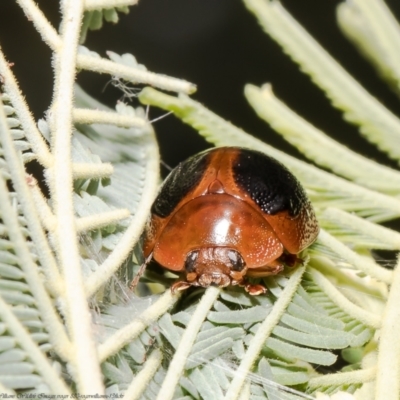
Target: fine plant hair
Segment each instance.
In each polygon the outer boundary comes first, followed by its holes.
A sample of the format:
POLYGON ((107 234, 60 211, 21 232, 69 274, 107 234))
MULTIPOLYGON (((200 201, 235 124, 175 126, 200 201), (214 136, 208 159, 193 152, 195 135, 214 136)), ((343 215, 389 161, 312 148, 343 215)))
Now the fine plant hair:
MULTIPOLYGON (((35 121, 6 56, 0 47, 0 393, 10 395, 123 395, 128 399, 242 399, 327 399, 400 400, 400 267, 384 268, 373 258, 373 250, 400 250, 400 234, 379 224, 400 217, 400 173, 346 148, 297 114, 275 95, 270 84, 245 86, 243 93, 257 115, 313 163, 302 162, 236 127, 190 97, 197 87, 188 81, 148 71, 133 55, 108 52, 106 58, 83 46, 86 36, 105 21, 118 22, 118 13, 125 12, 136 0, 62 0, 60 30, 55 29, 33 0, 16 0, 51 51, 54 76, 53 96, 44 119, 35 121), (127 289, 142 261, 140 238, 160 183, 160 157, 154 129, 145 112, 148 105, 172 113, 215 146, 241 146, 258 150, 281 160, 302 183, 315 208, 322 229, 316 242, 300 255, 303 264, 262 280, 269 294, 252 297, 239 287, 199 289, 173 295, 169 288, 177 277, 160 269, 147 269, 134 293, 127 289), (87 94, 76 83, 81 70, 109 75, 111 83, 123 90, 123 99, 112 110, 87 94), (48 193, 43 193, 43 185, 26 172, 26 164, 34 160, 42 166, 48 193), (127 103, 134 96, 143 105, 135 108, 127 103), (128 88, 144 85, 140 93, 128 88)), ((363 137, 395 161, 400 161, 400 120, 341 67, 276 0, 242 0, 262 28, 330 100, 348 123, 356 125, 363 137)), ((400 93, 400 27, 383 0, 342 2, 337 9, 337 21, 344 34, 363 53, 394 92, 400 93)))

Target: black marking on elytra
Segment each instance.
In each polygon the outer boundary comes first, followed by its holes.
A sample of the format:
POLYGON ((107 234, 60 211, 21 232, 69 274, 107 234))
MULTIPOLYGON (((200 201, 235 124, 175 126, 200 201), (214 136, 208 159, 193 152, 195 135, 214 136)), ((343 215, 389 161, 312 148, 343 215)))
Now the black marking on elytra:
POLYGON ((175 169, 173 169, 166 179, 159 193, 152 206, 151 212, 162 217, 168 217, 175 208, 182 198, 198 184, 207 168, 209 155, 207 151, 188 158, 185 162, 180 163, 175 169))
POLYGON ((308 201, 305 193, 299 182, 287 168, 275 159, 260 152, 248 149, 241 149, 237 158, 234 162, 232 167, 234 180, 239 187, 243 189, 260 208, 265 213, 273 215, 281 211, 287 211, 290 216, 297 216, 301 210, 308 201))

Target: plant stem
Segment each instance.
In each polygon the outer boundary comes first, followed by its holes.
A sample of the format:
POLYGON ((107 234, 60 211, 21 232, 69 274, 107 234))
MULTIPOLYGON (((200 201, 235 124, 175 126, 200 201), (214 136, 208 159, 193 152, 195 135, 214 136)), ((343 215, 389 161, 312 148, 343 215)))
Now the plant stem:
POLYGON ((56 83, 51 117, 52 147, 54 158, 54 165, 50 172, 50 185, 51 197, 57 222, 57 227, 55 232, 56 250, 64 278, 65 284, 65 317, 68 330, 74 346, 72 350, 74 357, 71 371, 77 383, 78 391, 82 394, 104 393, 102 379, 95 344, 93 340, 89 310, 84 289, 77 238, 74 213, 72 190, 73 184, 71 158, 72 113, 73 99, 73 89, 75 77, 75 63, 83 9, 83 0, 70 0, 63 3, 63 18, 61 26, 62 46, 56 56, 54 62, 56 74, 56 83))
POLYGON ((340 372, 316 377, 311 379, 308 383, 308 388, 317 389, 321 387, 338 386, 364 383, 369 382, 374 380, 377 371, 375 367, 373 367, 368 369, 364 369, 346 372, 340 372))
POLYGON ((173 295, 170 290, 167 290, 156 302, 149 307, 140 315, 136 318, 128 325, 120 329, 111 336, 103 343, 99 346, 98 351, 99 357, 101 362, 105 361, 110 356, 118 352, 121 348, 134 339, 146 329, 150 324, 156 320, 163 314, 179 299, 179 295, 173 295))
POLYGON ((292 299, 300 283, 306 267, 299 267, 291 276, 285 288, 276 302, 271 312, 260 326, 257 331, 245 355, 236 371, 233 379, 224 399, 226 400, 234 400, 238 399, 245 381, 253 366, 265 342, 279 321, 292 299))
POLYGON ((350 263, 359 270, 372 277, 385 283, 390 284, 392 281, 393 272, 389 270, 382 267, 375 263, 372 258, 368 259, 363 258, 344 244, 325 231, 326 230, 321 229, 318 237, 318 241, 324 245, 330 248, 350 263))
POLYGON ((175 390, 180 378, 197 335, 209 311, 218 297, 221 289, 216 287, 209 287, 204 294, 182 336, 173 358, 169 365, 168 371, 157 397, 157 400, 172 400, 175 390))
POLYGON ((124 399, 129 400, 134 400, 139 399, 161 364, 162 360, 162 354, 160 350, 156 348, 151 354, 141 370, 135 377, 124 394, 124 399))
POLYGON ((100 73, 106 73, 123 79, 134 84, 142 83, 157 87, 161 89, 183 93, 191 94, 196 91, 196 86, 193 84, 184 80, 158 74, 152 72, 139 70, 139 69, 116 63, 112 61, 105 59, 82 54, 78 54, 77 59, 77 65, 79 68, 100 73))
POLYGON ((41 36, 43 40, 53 51, 57 51, 61 46, 61 40, 57 32, 44 15, 33 0, 16 0, 20 6, 24 11, 28 19, 33 22, 35 27, 41 36))
POLYGON ((400 259, 394 271, 394 278, 391 286, 385 311, 383 317, 378 349, 378 361, 377 365, 378 371, 376 379, 376 385, 375 400, 398 400, 400 396, 400 306, 400 259))
POLYGON ((104 124, 113 125, 126 128, 137 127, 146 127, 146 122, 143 118, 125 115, 122 115, 116 112, 110 112, 106 111, 89 109, 75 108, 73 111, 73 117, 74 123, 81 124, 104 124))

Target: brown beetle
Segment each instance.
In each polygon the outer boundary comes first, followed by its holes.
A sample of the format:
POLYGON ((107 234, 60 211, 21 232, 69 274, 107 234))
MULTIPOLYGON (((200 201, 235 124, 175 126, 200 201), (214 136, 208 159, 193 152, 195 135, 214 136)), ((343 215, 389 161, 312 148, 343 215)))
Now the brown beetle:
POLYGON ((297 254, 315 241, 319 231, 314 211, 302 187, 295 177, 278 161, 258 151, 235 147, 221 147, 202 152, 179 164, 166 179, 151 209, 151 217, 144 233, 144 254, 147 260, 154 259, 164 268, 180 273, 185 278, 172 286, 172 290, 183 290, 191 286, 216 286, 241 285, 251 294, 255 295, 266 292, 265 286, 249 284, 244 276, 263 277, 279 273, 283 268, 285 262, 293 264, 297 261, 297 254))

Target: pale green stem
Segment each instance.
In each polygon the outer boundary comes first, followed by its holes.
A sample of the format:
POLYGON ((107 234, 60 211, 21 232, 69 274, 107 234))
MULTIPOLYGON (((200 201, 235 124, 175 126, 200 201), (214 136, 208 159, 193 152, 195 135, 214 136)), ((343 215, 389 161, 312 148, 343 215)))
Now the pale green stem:
POLYGON ((0 77, 1 75, 5 91, 9 97, 12 105, 16 112, 18 119, 22 126, 25 135, 32 147, 33 151, 37 157, 38 161, 45 167, 51 165, 53 159, 43 137, 39 131, 23 95, 20 90, 17 82, 0 48, 0 77))
POLYGON ((360 277, 356 274, 349 274, 347 270, 342 270, 334 263, 324 257, 320 257, 316 256, 311 258, 309 266, 316 269, 324 275, 328 275, 334 278, 337 287, 343 285, 347 288, 351 288, 351 290, 359 292, 375 299, 383 304, 386 302, 387 292, 387 285, 382 283, 379 285, 371 285, 370 280, 366 280, 362 277, 360 277))
POLYGON ((130 217, 130 212, 126 209, 119 209, 83 217, 76 219, 76 229, 78 233, 102 228, 111 224, 130 217))
POLYGON ((102 394, 104 391, 96 349, 92 334, 89 310, 83 283, 75 222, 72 189, 73 184, 71 158, 72 111, 73 97, 73 89, 75 77, 75 63, 83 9, 83 0, 70 0, 63 4, 63 18, 61 26, 62 36, 62 46, 56 55, 54 64, 56 73, 56 84, 50 122, 52 134, 51 141, 54 160, 51 177, 49 181, 52 201, 57 224, 55 233, 56 249, 65 283, 65 315, 66 323, 73 345, 73 352, 72 373, 77 382, 78 390, 81 394, 97 393, 102 394))
POLYGON ((150 355, 140 371, 135 377, 129 386, 124 394, 124 400, 135 400, 139 399, 149 384, 154 375, 161 364, 163 357, 161 352, 159 349, 155 349, 150 355))
POLYGON ((85 0, 85 9, 89 11, 94 10, 109 9, 115 7, 121 7, 133 5, 137 4, 138 0, 85 0))
POLYGON ((155 321, 169 309, 179 299, 180 295, 173 295, 170 290, 167 290, 154 304, 149 307, 140 315, 136 318, 128 325, 120 329, 98 347, 98 351, 100 362, 104 362, 108 357, 118 352, 121 348, 141 334, 151 323, 155 321))
POLYGON ((342 257, 359 270, 372 277, 388 284, 392 282, 393 277, 393 273, 389 270, 381 267, 377 264, 371 259, 367 259, 360 256, 338 240, 336 239, 325 231, 321 229, 318 239, 319 242, 333 250, 336 253, 342 257))
POLYGON ((98 110, 75 108, 73 111, 73 117, 74 123, 87 124, 104 124, 113 125, 125 128, 138 127, 144 127, 148 124, 143 118, 130 116, 126 115, 122 115, 118 113, 98 110))
POLYGON ((326 278, 319 272, 311 268, 308 268, 308 271, 311 275, 314 281, 333 302, 340 308, 349 315, 359 321, 366 325, 375 329, 380 328, 381 324, 381 319, 379 316, 365 310, 357 306, 349 300, 326 278))
POLYGON ((169 365, 168 371, 162 385, 157 397, 157 400, 172 400, 177 385, 182 374, 189 355, 198 333, 211 308, 218 297, 221 289, 216 287, 209 287, 202 297, 193 314, 189 323, 186 327, 172 360, 169 365))
POLYGON ((248 375, 251 371, 255 362, 272 331, 279 322, 283 314, 290 303, 301 281, 303 275, 305 271, 305 267, 298 267, 291 276, 280 296, 275 303, 271 312, 260 326, 257 331, 248 348, 247 351, 234 375, 233 379, 227 392, 224 400, 237 400, 248 375))
MULTIPOLYGON (((373 380, 368 382, 364 382, 361 388, 357 392, 357 398, 364 400, 375 400, 376 375, 373 380)), ((377 350, 372 350, 363 357, 361 364, 362 369, 368 369, 373 368, 377 371, 377 350)))
POLYGON ((400 397, 400 306, 400 258, 394 271, 394 275, 388 298, 387 304, 383 316, 378 348, 378 362, 377 364, 378 372, 376 380, 376 385, 375 400, 398 400, 400 397))
POLYGON ((38 372, 43 379, 53 392, 59 394, 71 394, 65 383, 60 379, 55 370, 46 357, 41 351, 38 346, 31 338, 29 333, 21 323, 14 315, 9 306, 0 295, 0 319, 6 324, 8 329, 16 339, 21 347, 29 354, 29 357, 35 365, 38 372))
POLYGON ((329 374, 309 379, 308 388, 313 389, 317 389, 321 387, 332 387, 344 385, 358 384, 363 383, 374 381, 377 370, 375 366, 371 368, 346 372, 340 372, 332 374, 329 374))
POLYGON ((61 46, 61 40, 57 32, 47 19, 43 13, 38 7, 36 3, 32 0, 17 0, 17 2, 23 10, 28 20, 33 22, 34 26, 41 36, 43 40, 53 51, 57 51, 61 46))
MULTIPOLYGON (((355 215, 333 207, 328 207, 319 215, 319 220, 326 219, 329 223, 331 220, 334 225, 338 225, 350 231, 354 231, 370 236, 378 242, 381 242, 385 249, 395 250, 400 250, 400 233, 391 229, 376 224, 355 215)), ((372 247, 381 249, 383 247, 372 247)))
POLYGON ((246 382, 243 386, 243 387, 239 396, 238 400, 246 400, 250 399, 251 392, 250 389, 250 382, 246 382))
POLYGON ((166 90, 190 94, 196 91, 195 85, 187 81, 150 72, 137 69, 120 64, 114 62, 106 59, 101 59, 82 54, 79 54, 77 58, 77 64, 78 68, 100 73, 106 73, 123 79, 134 84, 143 83, 166 90))
POLYGON ((112 176, 114 170, 114 166, 110 163, 73 163, 72 166, 73 179, 99 179, 112 176))
MULTIPOLYGON (((52 232, 54 231, 57 223, 54 215, 47 202, 47 200, 38 186, 36 179, 31 176, 26 180, 29 182, 29 187, 32 197, 33 202, 38 216, 42 225, 47 231, 52 232)), ((55 266, 58 276, 60 276, 59 272, 56 266, 55 266)))
POLYGON ((98 269, 86 280, 86 292, 88 297, 92 296, 104 283, 108 279, 112 276, 119 267, 125 260, 140 237, 148 217, 151 205, 158 191, 159 177, 159 154, 154 135, 154 133, 152 133, 145 151, 144 159, 147 159, 145 184, 137 209, 138 210, 124 234, 112 252, 98 269))

